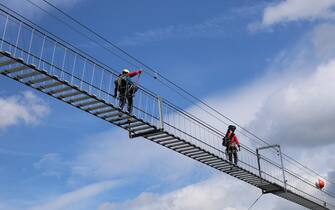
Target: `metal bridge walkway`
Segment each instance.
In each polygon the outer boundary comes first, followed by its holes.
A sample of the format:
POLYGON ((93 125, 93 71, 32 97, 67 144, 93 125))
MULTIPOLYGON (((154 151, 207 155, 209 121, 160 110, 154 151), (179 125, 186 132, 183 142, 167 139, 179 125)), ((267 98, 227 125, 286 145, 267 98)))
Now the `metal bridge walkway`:
POLYGON ((335 208, 332 204, 334 198, 318 190, 310 183, 279 165, 265 158, 261 158, 262 169, 257 164, 257 156, 255 152, 245 147, 241 153, 239 165, 235 165, 228 161, 221 145, 221 136, 214 131, 211 127, 184 111, 179 109, 150 92, 141 87, 136 96, 133 114, 129 114, 117 108, 118 100, 111 96, 113 83, 117 76, 116 72, 56 37, 2 9, 0 13, 0 28, 2 35, 0 41, 0 74, 24 84, 115 125, 128 131, 131 138, 142 137, 191 158, 261 189, 265 193, 271 193, 278 196, 311 209, 322 210, 335 208), (283 171, 285 174, 284 179, 280 176, 283 171))

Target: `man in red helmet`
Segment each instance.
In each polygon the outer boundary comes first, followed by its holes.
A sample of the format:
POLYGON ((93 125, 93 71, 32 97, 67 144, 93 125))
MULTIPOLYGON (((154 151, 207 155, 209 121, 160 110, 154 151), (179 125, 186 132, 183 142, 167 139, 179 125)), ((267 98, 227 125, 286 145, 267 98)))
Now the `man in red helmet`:
POLYGON ((131 72, 127 69, 123 69, 122 73, 120 74, 115 82, 114 97, 118 97, 119 101, 119 107, 120 107, 122 111, 127 100, 128 104, 128 109, 127 109, 129 113, 132 113, 133 105, 133 98, 138 88, 135 83, 131 80, 131 78, 142 73, 142 70, 138 70, 133 72, 131 72))
POLYGON ((223 143, 222 143, 226 148, 226 154, 228 154, 228 158, 231 162, 234 155, 234 164, 236 164, 238 163, 238 159, 237 150, 241 151, 240 150, 240 143, 235 133, 234 133, 236 129, 236 126, 233 125, 229 125, 225 136, 223 139, 223 143))

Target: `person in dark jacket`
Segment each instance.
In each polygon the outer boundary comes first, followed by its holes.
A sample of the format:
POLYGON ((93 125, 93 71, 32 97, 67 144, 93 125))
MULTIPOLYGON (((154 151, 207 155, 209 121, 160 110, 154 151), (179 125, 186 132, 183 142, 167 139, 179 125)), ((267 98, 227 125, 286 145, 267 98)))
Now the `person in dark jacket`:
POLYGON ((131 78, 142 73, 141 69, 136 71, 132 72, 125 68, 115 81, 114 97, 117 97, 119 100, 119 107, 120 107, 122 111, 126 102, 127 102, 128 106, 127 109, 129 113, 132 113, 133 105, 133 98, 138 88, 135 83, 131 80, 131 78))
POLYGON ((237 150, 241 151, 240 150, 240 142, 235 133, 234 133, 236 129, 236 126, 232 125, 229 125, 228 128, 227 132, 224 138, 223 139, 223 144, 226 148, 226 154, 228 154, 228 158, 231 163, 234 156, 234 164, 236 164, 238 163, 238 159, 237 150))

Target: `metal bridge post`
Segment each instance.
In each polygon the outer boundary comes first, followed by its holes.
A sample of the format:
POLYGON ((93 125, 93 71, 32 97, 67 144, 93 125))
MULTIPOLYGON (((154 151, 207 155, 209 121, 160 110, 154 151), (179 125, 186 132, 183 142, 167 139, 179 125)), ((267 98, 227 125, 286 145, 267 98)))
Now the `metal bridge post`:
POLYGON ((164 125, 163 112, 163 108, 162 97, 158 96, 157 98, 158 102, 159 117, 160 123, 159 127, 163 130, 164 129, 164 125))
POLYGON ((257 147, 256 152, 257 159, 259 174, 259 176, 262 177, 261 167, 260 162, 260 157, 259 150, 257 147))
POLYGON ((281 150, 280 145, 277 145, 279 150, 279 154, 281 162, 282 173, 283 177, 284 185, 284 189, 286 192, 287 188, 287 181, 285 175, 284 166, 283 161, 282 154, 281 150))
POLYGON ((281 165, 282 174, 283 178, 284 189, 285 193, 287 189, 287 181, 286 179, 284 166, 283 161, 280 145, 279 145, 275 144, 277 145, 272 145, 261 147, 256 149, 256 153, 258 166, 259 171, 259 175, 262 179, 261 175, 262 173, 260 161, 261 158, 259 152, 261 150, 263 150, 271 148, 278 148, 278 152, 280 157, 281 165))
MULTIPOLYGON (((259 173, 259 177, 261 178, 261 184, 263 184, 262 175, 261 167, 260 160, 261 158, 259 152, 259 148, 257 148, 256 151, 257 161, 259 173)), ((262 190, 262 193, 264 193, 264 190, 262 190)))

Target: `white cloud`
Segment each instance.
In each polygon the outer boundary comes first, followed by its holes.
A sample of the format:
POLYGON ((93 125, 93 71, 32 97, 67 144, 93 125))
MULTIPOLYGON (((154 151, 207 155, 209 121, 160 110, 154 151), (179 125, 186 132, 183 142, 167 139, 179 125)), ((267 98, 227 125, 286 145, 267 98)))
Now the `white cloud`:
MULTIPOLYGON (((269 67, 267 73, 252 83, 238 89, 232 90, 230 95, 226 94, 218 94, 211 97, 206 100, 209 104, 249 129, 258 136, 270 142, 281 144, 284 152, 294 157, 305 165, 313 169, 325 177, 332 175, 334 158, 332 154, 335 144, 334 138, 335 102, 333 95, 335 75, 335 55, 334 37, 324 33, 335 26, 326 24, 317 27, 310 33, 306 35, 294 47, 279 54, 269 67)), ((314 183, 319 175, 285 161, 285 166, 314 183)), ((193 107, 189 110, 203 120, 210 123, 218 128, 227 128, 224 124, 203 113, 197 108, 193 107)), ((257 146, 254 141, 249 141, 242 137, 242 142, 253 148, 257 146)), ((312 187, 307 191, 319 194, 323 194, 312 187)), ((287 209, 278 207, 275 209, 287 209)), ((298 184, 290 181, 293 185, 298 184)))
POLYGON ((22 122, 28 125, 35 125, 39 123, 49 112, 49 108, 46 104, 42 99, 37 97, 36 95, 29 91, 27 91, 20 95, 13 96, 9 97, 0 97, 0 129, 8 128, 10 126, 16 125, 22 122))
POLYGON ((162 181, 173 182, 190 173, 196 165, 196 162, 186 158, 178 154, 173 153, 166 149, 151 142, 139 138, 135 139, 129 139, 125 133, 115 132, 107 132, 102 134, 91 137, 89 143, 82 149, 80 154, 72 164, 72 170, 75 175, 86 176, 91 176, 101 178, 106 178, 122 176, 127 177, 148 176, 157 178, 162 181))
POLYGON ((136 45, 143 44, 165 40, 172 39, 199 38, 218 38, 231 36, 235 33, 239 33, 244 32, 244 27, 239 28, 238 24, 232 24, 233 21, 238 21, 240 25, 244 25, 246 21, 250 21, 250 19, 254 19, 257 14, 266 6, 266 2, 251 2, 247 4, 241 4, 237 7, 229 9, 225 9, 222 13, 207 19, 195 23, 175 24, 155 28, 135 33, 125 37, 119 41, 119 45, 136 45))
POLYGON ((110 190, 118 185, 119 183, 115 181, 104 181, 92 184, 91 184, 78 189, 74 191, 65 193, 45 203, 36 205, 28 209, 31 210, 44 210, 46 209, 51 210, 72 209, 71 206, 81 202, 83 202, 88 199, 92 198, 106 191, 110 190))
MULTIPOLYGON (((261 191, 246 184, 241 185, 240 182, 235 179, 225 176, 215 176, 205 181, 198 183, 164 194, 157 194, 145 192, 139 195, 137 198, 120 203, 111 203, 107 202, 100 205, 98 210, 119 210, 123 209, 132 210, 144 210, 148 209, 153 210, 201 210, 205 209, 216 210, 246 210, 260 194, 261 191)), ((303 209, 303 208, 288 202, 281 202, 284 200, 271 195, 264 196, 252 209, 274 209, 279 203, 283 208, 281 209, 303 209)))
POLYGON ((333 24, 322 24, 318 26, 317 26, 313 32, 313 44, 316 52, 315 56, 317 57, 322 56, 333 57, 335 53, 334 52, 335 46, 334 37, 335 29, 335 25, 333 24))
POLYGON ((319 19, 324 20, 331 19, 335 18, 335 14, 333 8, 335 5, 335 0, 286 0, 278 3, 274 5, 269 6, 264 9, 262 24, 266 26, 293 21, 308 20, 317 20, 319 19))
POLYGON ((289 82, 283 87, 275 92, 267 99, 258 113, 255 119, 251 124, 252 128, 266 138, 271 139, 275 142, 280 142, 284 145, 289 146, 318 146, 334 143, 335 132, 333 128, 335 125, 335 101, 331 90, 335 89, 335 59, 318 67, 313 74, 304 77, 296 78, 289 82))
POLYGON ((118 45, 130 45, 130 46, 171 39, 199 38, 218 38, 231 36, 235 33, 239 33, 244 32, 244 27, 239 28, 238 24, 232 24, 232 21, 239 21, 243 25, 248 18, 249 21, 249 18, 253 19, 255 15, 264 7, 265 3, 260 2, 243 5, 239 5, 239 7, 228 9, 223 12, 211 18, 198 22, 194 23, 180 24, 173 24, 161 27, 159 27, 135 33, 125 37, 119 41, 118 45))
MULTIPOLYGON (((206 101, 211 105, 240 124, 251 129, 255 133, 262 138, 276 143, 280 143, 286 146, 311 146, 320 145, 317 141, 322 141, 322 145, 334 143, 333 137, 335 134, 332 128, 334 120, 333 117, 335 112, 334 105, 335 101, 331 90, 335 89, 334 81, 335 73, 335 54, 334 37, 324 33, 328 30, 332 31, 335 25, 326 24, 317 27, 311 32, 302 37, 300 42, 289 50, 285 50, 275 58, 265 74, 251 84, 247 84, 239 89, 227 92, 233 94, 219 94, 209 97, 206 101)), ((222 123, 203 113, 197 108, 191 108, 190 111, 206 121, 211 123, 218 128, 224 130, 226 126, 222 123)), ((255 144, 252 142, 243 142, 246 143, 255 144)))
POLYGON ((159 41, 168 39, 179 38, 204 37, 214 37, 221 36, 227 33, 227 29, 225 26, 228 20, 232 19, 229 17, 223 15, 199 23, 193 24, 187 24, 171 25, 164 27, 152 29, 142 32, 138 32, 130 36, 126 37, 118 43, 121 45, 136 45, 151 42, 159 41))
POLYGON ((42 171, 42 175, 47 176, 52 176, 61 177, 63 174, 64 170, 65 170, 68 168, 68 164, 64 162, 61 156, 57 153, 47 153, 49 154, 45 154, 38 162, 37 161, 34 165, 35 168, 42 171))

